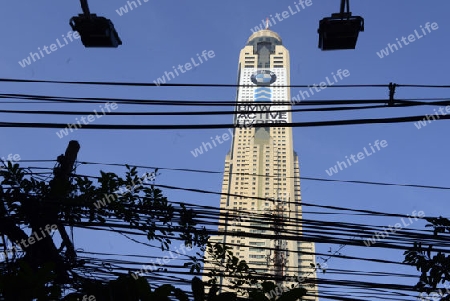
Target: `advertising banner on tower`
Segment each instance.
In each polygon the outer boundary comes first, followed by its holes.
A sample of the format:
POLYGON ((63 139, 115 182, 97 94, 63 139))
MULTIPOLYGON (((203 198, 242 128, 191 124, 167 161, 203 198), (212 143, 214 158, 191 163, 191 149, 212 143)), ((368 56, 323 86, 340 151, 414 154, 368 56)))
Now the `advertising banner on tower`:
POLYGON ((288 123, 288 113, 282 110, 288 110, 288 106, 281 106, 271 105, 270 103, 264 104, 259 103, 254 105, 239 105, 238 110, 237 119, 239 123, 244 125, 249 124, 255 124, 278 123, 288 123))
POLYGON ((245 87, 239 87, 238 94, 238 103, 242 103, 237 105, 236 112, 236 124, 239 126, 250 126, 254 124, 285 123, 290 123, 290 113, 285 111, 290 110, 289 106, 283 105, 276 105, 277 102, 285 102, 288 97, 288 88, 276 86, 287 86, 286 68, 280 68, 266 69, 246 68, 242 72, 239 81, 240 85, 245 85, 245 87))

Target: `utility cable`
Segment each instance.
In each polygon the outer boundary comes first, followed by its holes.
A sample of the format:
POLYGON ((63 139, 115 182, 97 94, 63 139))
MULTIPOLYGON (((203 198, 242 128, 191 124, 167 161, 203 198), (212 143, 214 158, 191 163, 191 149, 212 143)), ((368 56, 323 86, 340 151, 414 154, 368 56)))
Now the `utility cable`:
MULTIPOLYGON (((385 118, 363 119, 337 120, 307 122, 285 123, 274 123, 256 124, 252 125, 252 128, 268 127, 308 127, 331 126, 353 125, 362 124, 378 124, 401 123, 423 120, 427 119, 426 115, 422 116, 412 116, 385 118)), ((76 124, 72 125, 76 127, 75 130, 84 129, 107 130, 174 130, 203 129, 225 129, 238 127, 233 124, 189 124, 139 125, 111 124, 83 124, 79 129, 76 124)), ((63 129, 68 127, 68 124, 54 123, 30 123, 8 122, 0 122, 0 127, 15 128, 41 128, 50 128, 63 129)), ((450 119, 450 115, 442 116, 435 121, 450 119)))

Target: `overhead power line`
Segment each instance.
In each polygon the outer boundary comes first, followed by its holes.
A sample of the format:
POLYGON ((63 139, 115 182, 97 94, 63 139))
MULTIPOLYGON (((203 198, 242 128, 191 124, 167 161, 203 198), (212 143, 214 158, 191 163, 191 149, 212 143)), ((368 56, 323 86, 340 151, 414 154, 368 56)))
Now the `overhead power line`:
MULTIPOLYGON (((251 106, 256 104, 252 101, 222 100, 175 100, 169 99, 161 100, 152 99, 110 98, 88 97, 76 97, 54 96, 23 94, 0 94, 0 98, 9 99, 22 99, 29 100, 32 104, 31 100, 38 100, 45 104, 54 103, 70 103, 74 104, 85 103, 100 103, 113 102, 130 105, 181 106, 234 106, 238 105, 243 106, 251 106)), ((326 100, 316 99, 314 100, 303 100, 295 102, 294 106, 313 106, 336 105, 343 105, 372 104, 385 105, 390 101, 387 99, 352 99, 338 100, 340 99, 326 100)), ((392 104, 396 106, 434 105, 439 105, 441 106, 450 104, 449 98, 412 98, 410 99, 395 99, 392 104)), ((292 101, 279 101, 275 103, 278 105, 292 105, 292 101)), ((14 104, 17 103, 29 103, 27 102, 17 102, 7 101, 2 103, 14 104)))
MULTIPOLYGON (((419 184, 401 184, 397 183, 377 182, 372 181, 352 180, 345 180, 322 178, 302 176, 301 177, 291 176, 287 176, 283 178, 292 179, 309 180, 313 181, 336 182, 340 183, 363 184, 369 185, 392 186, 406 187, 417 188, 436 189, 443 190, 450 190, 450 187, 419 184)), ((224 171, 201 170, 197 169, 173 168, 153 166, 148 166, 128 164, 108 163, 91 162, 81 161, 76 162, 80 164, 91 165, 98 165, 111 166, 126 167, 126 165, 133 167, 147 169, 153 169, 175 171, 196 173, 213 174, 224 174, 224 171)), ((231 174, 243 176, 266 177, 277 178, 277 175, 269 175, 255 174, 247 173, 227 172, 227 174, 231 174)), ((20 160, 23 162, 54 162, 57 160, 20 160)))
MULTIPOLYGON (((187 116, 212 115, 236 115, 242 113, 247 113, 247 111, 233 110, 235 111, 185 111, 147 112, 108 112, 107 116, 178 116, 183 115, 187 116)), ((52 110, 0 110, 0 113, 9 114, 43 115, 74 115, 78 116, 83 115, 90 115, 94 113, 91 111, 64 111, 60 110, 56 111, 52 110)), ((338 111, 344 111, 361 110, 374 109, 387 108, 387 105, 373 105, 371 106, 357 106, 337 107, 317 108, 299 109, 277 110, 275 112, 288 112, 292 113, 301 112, 315 112, 338 111)), ((408 107, 428 105, 441 105, 443 104, 421 103, 414 104, 403 104, 396 106, 397 108, 402 107, 408 107)), ((275 111, 267 110, 252 110, 251 113, 259 114, 262 113, 272 113, 275 111)), ((445 105, 450 105, 448 101, 445 105)))
MULTIPOLYGON (((420 188, 427 189, 450 190, 450 186, 439 186, 419 184, 407 184, 380 182, 371 181, 353 180, 332 179, 303 176, 299 177, 291 176, 287 176, 283 178, 290 179, 297 179, 314 181, 343 183, 356 184, 372 185, 381 186, 394 186, 401 187, 420 188)), ((200 170, 196 169, 176 168, 149 166, 138 165, 128 164, 106 163, 91 162, 81 161, 77 161, 78 164, 111 166, 126 167, 126 165, 133 167, 147 169, 157 169, 160 171, 164 170, 196 173, 213 174, 224 174, 224 171, 200 170)), ((277 178, 277 175, 268 175, 245 173, 241 173, 233 172, 228 174, 243 176, 261 177, 270 178, 277 178)), ((56 162, 56 160, 21 160, 21 162, 56 162)), ((27 167, 20 167, 23 169, 53 169, 53 167, 36 167, 31 166, 27 167)))
MULTIPOLYGON (((120 82, 98 81, 70 81, 48 80, 13 79, 11 78, 0 78, 0 82, 30 83, 42 83, 65 84, 92 85, 124 86, 156 86, 179 87, 253 87, 256 85, 221 84, 191 83, 160 83, 156 84, 154 83, 120 82)), ((340 88, 366 88, 370 87, 377 88, 389 88, 391 84, 353 84, 351 85, 328 85, 325 87, 340 88)), ((425 88, 450 88, 450 85, 434 85, 412 84, 394 84, 398 87, 425 88)), ((273 87, 285 87, 308 88, 314 85, 310 84, 311 85, 277 85, 273 87)))
MULTIPOLYGON (((107 116, 177 116, 184 115, 188 116, 211 115, 234 115, 239 114, 239 111, 185 111, 181 112, 108 112, 107 116)), ((83 115, 90 115, 94 113, 91 111, 49 111, 41 110, 37 111, 25 110, 0 110, 0 113, 11 114, 40 115, 74 115, 78 116, 83 115)), ((385 108, 385 105, 378 105, 374 106, 343 107, 319 108, 302 109, 282 110, 276 110, 276 112, 314 112, 337 111, 344 111, 357 110, 370 109, 385 108)), ((255 114, 266 113, 272 113, 275 111, 265 110, 250 111, 255 114)))
MULTIPOLYGON (((0 78, 0 82, 28 83, 41 83, 64 84, 88 85, 113 86, 127 86, 150 87, 162 86, 171 87, 255 87, 255 85, 221 84, 210 84, 202 83, 204 84, 186 83, 165 83, 157 84, 153 83, 121 82, 112 82, 104 81, 106 82, 92 81, 69 81, 47 80, 39 80, 0 78)), ((378 88, 388 88, 390 84, 362 84, 358 85, 332 85, 328 87, 341 88, 348 88, 352 87, 365 88, 371 87, 378 88)), ((304 88, 308 88, 313 85, 277 85, 273 87, 289 87, 304 88)))
MULTIPOLYGON (((216 106, 237 105, 246 106, 255 105, 255 101, 221 100, 191 100, 155 99, 142 99, 120 98, 85 97, 48 96, 46 95, 20 94, 5 94, 0 93, 0 98, 9 99, 16 99, 35 100, 49 102, 78 103, 97 103, 112 102, 132 104, 174 105, 183 105, 190 106, 194 105, 201 106, 216 106)), ((295 101, 289 100, 275 102, 278 105, 312 106, 323 105, 337 105, 348 104, 352 105, 359 104, 385 104, 390 101, 387 99, 347 99, 343 100, 335 99, 322 100, 320 99, 306 100, 295 101)), ((398 99, 394 99, 390 105, 398 103, 398 105, 445 105, 449 103, 449 98, 441 98, 420 98, 398 99), (438 101, 431 103, 428 101, 438 101)), ((18 103, 16 102, 3 102, 6 103, 18 103)))
MULTIPOLYGON (((275 123, 255 124, 251 126, 255 128, 266 127, 308 127, 331 126, 353 125, 360 124, 378 124, 401 123, 417 121, 426 119, 427 115, 422 115, 420 116, 410 116, 385 118, 363 119, 337 120, 307 122, 285 123, 275 123)), ((88 124, 76 129, 116 130, 174 130, 203 129, 225 129, 239 127, 233 124, 187 124, 143 125, 108 124, 88 124)), ((51 128, 62 129, 67 128, 68 124, 54 123, 29 123, 7 122, 0 122, 0 127, 13 128, 51 128)), ((450 119, 450 115, 440 116, 440 118, 436 120, 443 120, 450 119)))

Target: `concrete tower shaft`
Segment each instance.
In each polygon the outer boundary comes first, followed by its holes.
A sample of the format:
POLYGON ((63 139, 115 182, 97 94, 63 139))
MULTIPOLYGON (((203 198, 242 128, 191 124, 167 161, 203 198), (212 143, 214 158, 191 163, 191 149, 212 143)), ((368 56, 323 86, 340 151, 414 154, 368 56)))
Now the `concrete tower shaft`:
MULTIPOLYGON (((302 230, 301 223, 302 215, 299 162, 298 156, 293 149, 292 128, 282 126, 292 121, 289 102, 290 96, 290 67, 289 51, 283 46, 280 36, 267 28, 252 34, 239 55, 238 74, 237 104, 234 120, 235 125, 231 149, 226 156, 224 174, 220 204, 221 224, 218 229, 223 235, 211 237, 210 242, 223 242, 232 248, 233 254, 241 260, 245 260, 250 267, 260 274, 270 275, 287 287, 297 282, 286 281, 287 277, 299 276, 314 279, 316 274, 309 264, 314 262, 314 244, 301 242, 302 230), (280 127, 263 126, 274 123, 280 127)), ((319 300, 315 297, 317 289, 307 288, 313 294, 304 300, 319 300)), ((220 279, 219 283, 227 287, 228 279, 220 279)), ((213 266, 205 263, 205 273, 213 266)))

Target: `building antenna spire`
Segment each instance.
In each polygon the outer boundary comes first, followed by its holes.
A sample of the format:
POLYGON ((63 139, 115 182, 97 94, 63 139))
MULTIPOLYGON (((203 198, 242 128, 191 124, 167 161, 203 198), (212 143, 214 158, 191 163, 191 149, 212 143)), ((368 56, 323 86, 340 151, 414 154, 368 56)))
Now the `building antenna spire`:
POLYGON ((266 25, 265 29, 267 30, 269 27, 269 19, 267 16, 266 21, 266 25))

